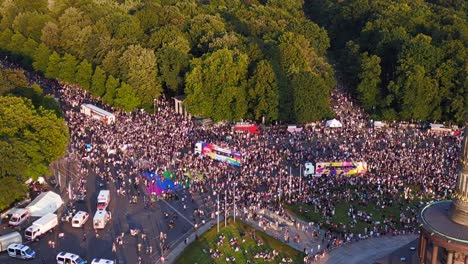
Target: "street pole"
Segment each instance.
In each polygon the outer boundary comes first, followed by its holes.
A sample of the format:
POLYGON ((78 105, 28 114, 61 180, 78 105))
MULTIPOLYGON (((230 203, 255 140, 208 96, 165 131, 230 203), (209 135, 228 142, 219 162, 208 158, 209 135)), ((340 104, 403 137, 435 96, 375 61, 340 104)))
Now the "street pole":
POLYGON ((61 182, 61 174, 59 170, 58 173, 58 180, 60 193, 63 189, 61 188, 63 188, 61 182))
POLYGON ((227 225, 227 188, 225 191, 225 228, 227 225))
POLYGON ((292 183, 292 174, 291 167, 290 165, 290 169, 289 182, 289 186, 288 190, 289 194, 289 200, 291 199, 292 185, 291 187, 292 183))
POLYGON ((72 199, 72 192, 71 183, 70 181, 68 185, 69 198, 70 202, 72 199))
POLYGON ((282 176, 280 173, 280 177, 279 192, 279 204, 281 202, 281 198, 282 188, 282 176))
POLYGON ((302 193, 302 164, 300 164, 300 180, 299 191, 299 195, 303 194, 302 193))
POLYGON ((219 192, 218 190, 217 197, 217 231, 219 234, 219 212, 220 214, 219 209, 219 192))
POLYGON ((234 224, 236 220, 236 203, 235 205, 236 197, 236 184, 234 184, 234 189, 233 196, 234 200, 233 198, 234 212, 234 224))

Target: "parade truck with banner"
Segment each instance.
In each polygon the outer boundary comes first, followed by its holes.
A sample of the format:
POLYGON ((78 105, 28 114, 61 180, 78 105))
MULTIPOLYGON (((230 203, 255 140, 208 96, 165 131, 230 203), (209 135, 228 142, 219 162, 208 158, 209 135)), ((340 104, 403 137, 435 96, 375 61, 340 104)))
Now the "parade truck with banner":
POLYGON ((226 162, 235 166, 240 167, 241 164, 242 154, 231 150, 222 148, 214 144, 210 144, 203 142, 197 142, 194 150, 195 154, 202 156, 207 156, 214 160, 220 161, 222 162, 226 162))
POLYGON ((90 104, 82 104, 81 107, 80 112, 92 118, 100 120, 106 124, 107 125, 115 123, 115 115, 109 112, 94 105, 90 104))
POLYGON ((350 175, 363 174, 367 172, 367 162, 344 162, 338 161, 340 162, 317 162, 315 168, 315 173, 321 175, 325 174, 330 175, 341 175, 339 174, 350 175))

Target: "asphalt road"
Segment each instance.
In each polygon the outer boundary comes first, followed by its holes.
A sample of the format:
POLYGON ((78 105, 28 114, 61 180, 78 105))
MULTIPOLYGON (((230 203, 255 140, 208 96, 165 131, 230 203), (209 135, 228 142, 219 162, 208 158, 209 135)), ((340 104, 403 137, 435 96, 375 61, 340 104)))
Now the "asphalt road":
MULTIPOLYGON (((168 234, 164 246, 171 247, 186 238, 193 229, 195 224, 199 225, 203 219, 194 215, 194 210, 199 208, 205 211, 205 220, 209 219, 211 211, 215 209, 215 203, 212 199, 206 203, 202 200, 207 194, 195 194, 193 198, 186 190, 178 191, 179 200, 160 200, 150 204, 142 184, 136 189, 127 185, 125 189, 129 190, 126 196, 118 195, 116 190, 122 183, 118 181, 106 183, 93 173, 87 175, 87 195, 84 202, 73 202, 76 210, 84 210, 91 215, 83 228, 73 228, 69 222, 60 222, 58 227, 52 232, 47 234, 38 241, 25 243, 37 252, 37 259, 27 262, 32 264, 55 263, 55 257, 61 251, 78 254, 89 263, 94 257, 111 259, 120 264, 124 263, 131 264, 138 263, 138 256, 142 257, 142 263, 154 263, 161 257, 162 247, 161 249, 160 231, 168 234), (96 232, 93 228, 92 219, 96 210, 96 199, 100 189, 109 189, 111 193, 111 201, 108 209, 112 214, 112 218, 105 228, 96 232), (130 235, 129 228, 139 227, 146 236, 146 241, 143 240, 141 234, 134 236, 130 235), (112 249, 112 243, 123 233, 123 246, 116 245, 116 253, 112 249), (138 194, 137 190, 141 191, 136 204, 130 204, 131 195, 138 194), (168 224, 172 218, 174 222, 174 228, 170 228, 168 224), (49 241, 55 241, 55 249, 49 245, 49 241), (138 253, 137 246, 140 242, 143 249, 138 253), (146 252, 152 246, 152 253, 146 252), (181 202, 183 197, 186 202, 181 202), (166 212, 169 216, 165 217, 166 212)), ((24 260, 11 258, 3 251, 0 255, 0 264, 23 263, 24 260)), ((8 233, 10 228, 3 224, 1 234, 8 233)), ((22 234, 28 225, 27 223, 21 232, 22 234)), ((64 206, 61 211, 68 207, 64 206)))

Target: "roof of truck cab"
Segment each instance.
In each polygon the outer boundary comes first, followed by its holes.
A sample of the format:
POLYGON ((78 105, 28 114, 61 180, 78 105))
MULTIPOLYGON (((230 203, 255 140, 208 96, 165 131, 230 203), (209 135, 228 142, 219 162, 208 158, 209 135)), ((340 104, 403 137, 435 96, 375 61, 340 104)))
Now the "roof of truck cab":
POLYGON ((105 259, 95 258, 94 258, 91 263, 92 264, 114 264, 114 261, 105 259))
POLYGON ((13 243, 9 245, 8 248, 9 249, 16 249, 14 250, 18 249, 20 250, 24 249, 29 248, 28 246, 21 244, 13 243))

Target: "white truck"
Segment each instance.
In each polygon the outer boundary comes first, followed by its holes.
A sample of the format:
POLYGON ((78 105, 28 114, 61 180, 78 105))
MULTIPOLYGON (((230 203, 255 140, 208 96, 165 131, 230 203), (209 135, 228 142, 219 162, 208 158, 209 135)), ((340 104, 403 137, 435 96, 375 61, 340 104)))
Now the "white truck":
POLYGON ((36 239, 47 232, 50 231, 58 225, 58 219, 57 215, 52 213, 48 213, 37 220, 30 226, 25 230, 25 238, 29 240, 34 240, 36 239))
POLYGON ((315 167, 312 162, 305 162, 304 167, 303 176, 315 175, 315 167))
POLYGON ((107 223, 111 218, 111 214, 105 210, 97 210, 93 218, 93 223, 94 229, 104 229, 107 223))
POLYGON ((20 233, 15 231, 16 232, 13 232, 0 236, 0 252, 7 250, 8 246, 15 243, 18 244, 22 244, 22 238, 20 233))
POLYGON ((110 200, 110 191, 108 190, 101 190, 98 195, 97 200, 97 210, 105 210, 109 204, 110 200))

